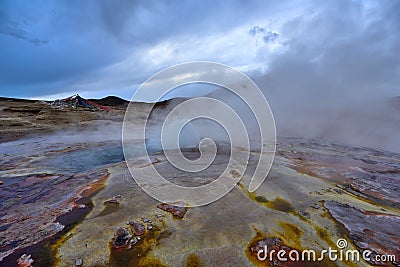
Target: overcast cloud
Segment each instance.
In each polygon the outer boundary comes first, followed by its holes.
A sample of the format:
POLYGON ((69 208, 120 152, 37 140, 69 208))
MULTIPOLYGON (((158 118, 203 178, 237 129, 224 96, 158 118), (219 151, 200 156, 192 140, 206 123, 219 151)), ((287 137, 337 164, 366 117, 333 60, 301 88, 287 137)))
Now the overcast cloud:
POLYGON ((128 98, 135 88, 156 71, 172 64, 194 60, 211 60, 234 66, 249 74, 271 74, 272 80, 280 80, 284 75, 287 82, 300 71, 307 76, 302 83, 310 82, 307 78, 317 75, 324 81, 323 73, 329 69, 330 81, 352 80, 352 84, 346 84, 347 87, 366 85, 378 93, 374 85, 378 84, 385 93, 393 94, 393 89, 389 83, 398 77, 399 67, 399 1, 331 1, 327 3, 320 1, 288 1, 284 3, 263 1, 209 1, 86 1, 82 2, 64 1, 1 1, 0 7, 0 88, 3 96, 31 97, 84 91, 97 96, 116 94, 128 98))
POLYGON ((0 69, 0 88, 2 95, 22 97, 31 97, 81 91, 97 96, 115 94, 129 98, 135 88, 156 71, 170 65, 191 60, 212 60, 235 66, 247 71, 266 65, 263 58, 257 59, 257 50, 265 48, 267 55, 278 49, 271 38, 271 45, 262 41, 266 36, 250 35, 248 31, 255 27, 262 27, 270 31, 303 12, 304 4, 293 2, 282 4, 275 2, 268 3, 264 1, 230 1, 228 6, 224 1, 219 2, 211 1, 84 1, 1 1, 0 6, 0 58, 2 63, 0 69))

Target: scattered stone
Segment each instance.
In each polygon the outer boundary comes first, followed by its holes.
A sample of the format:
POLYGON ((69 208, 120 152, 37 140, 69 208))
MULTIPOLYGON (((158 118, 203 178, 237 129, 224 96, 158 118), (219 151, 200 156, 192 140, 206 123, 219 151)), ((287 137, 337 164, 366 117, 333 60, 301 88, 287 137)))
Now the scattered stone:
POLYGON ((82 266, 83 264, 83 260, 81 259, 77 259, 75 262, 75 266, 82 266))
POLYGON ((346 189, 345 186, 338 184, 336 184, 337 187, 342 189, 346 189))
POLYGON ((119 200, 115 198, 110 198, 112 199, 109 199, 105 201, 104 200, 104 204, 114 204, 119 205, 120 203, 120 201, 119 200))
POLYGON ((3 181, 0 180, 0 185, 3 185, 3 181))
POLYGON ((150 221, 146 218, 143 217, 141 218, 144 223, 146 223, 150 221))
POLYGON ((343 191, 339 189, 335 188, 333 189, 337 194, 341 194, 339 195, 343 194, 343 191))
POLYGON ((299 210, 299 214, 304 217, 308 219, 310 219, 310 214, 307 212, 303 210, 299 210))
POLYGON ((133 226, 132 227, 132 231, 134 235, 135 234, 137 236, 143 235, 145 232, 145 227, 142 223, 135 221, 129 221, 129 225, 133 226))
POLYGON ((320 209, 320 205, 316 204, 311 205, 311 207, 315 209, 320 209))
POLYGON ((31 259, 31 255, 24 254, 17 260, 18 266, 19 267, 30 267, 34 266, 32 264, 34 261, 35 260, 31 259))
POLYGON ((153 226, 152 225, 148 225, 147 228, 148 230, 152 230, 153 228, 153 226))
POLYGON ((113 244, 112 243, 113 248, 118 248, 123 247, 127 245, 129 241, 132 237, 127 229, 120 227, 118 227, 114 235, 114 239, 113 244))
POLYGON ((176 202, 178 203, 173 203, 169 204, 165 203, 158 204, 157 207, 165 211, 170 212, 173 216, 181 218, 183 218, 187 211, 187 208, 185 204, 181 202, 176 202))
POLYGON ((113 196, 109 199, 104 202, 104 204, 115 204, 119 205, 120 203, 120 199, 122 199, 122 196, 120 195, 117 195, 113 196))

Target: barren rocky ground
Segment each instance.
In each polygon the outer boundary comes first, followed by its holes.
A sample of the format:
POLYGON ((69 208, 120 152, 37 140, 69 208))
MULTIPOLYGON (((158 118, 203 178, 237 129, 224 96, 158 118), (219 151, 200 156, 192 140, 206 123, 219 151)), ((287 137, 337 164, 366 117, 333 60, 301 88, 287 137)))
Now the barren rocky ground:
MULTIPOLYGON (((31 100, 0 98, 0 142, 16 140, 22 137, 30 136, 68 129, 74 129, 79 130, 86 129, 98 120, 117 121, 122 121, 125 109, 123 105, 114 106, 112 111, 104 112, 90 112, 86 109, 80 108, 65 108, 61 109, 53 105, 49 102, 31 100)), ((105 103, 105 101, 100 101, 100 103, 105 103)))

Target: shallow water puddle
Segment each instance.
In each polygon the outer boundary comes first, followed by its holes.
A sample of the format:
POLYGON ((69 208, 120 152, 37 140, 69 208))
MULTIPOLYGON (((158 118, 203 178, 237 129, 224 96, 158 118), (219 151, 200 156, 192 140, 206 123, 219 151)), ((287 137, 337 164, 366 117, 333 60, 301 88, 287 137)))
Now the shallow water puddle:
POLYGON ((58 173, 76 173, 86 171, 106 165, 119 162, 124 161, 124 157, 121 143, 113 143, 104 145, 80 149, 75 151, 60 153, 56 155, 35 164, 42 165, 47 169, 56 169, 58 173))

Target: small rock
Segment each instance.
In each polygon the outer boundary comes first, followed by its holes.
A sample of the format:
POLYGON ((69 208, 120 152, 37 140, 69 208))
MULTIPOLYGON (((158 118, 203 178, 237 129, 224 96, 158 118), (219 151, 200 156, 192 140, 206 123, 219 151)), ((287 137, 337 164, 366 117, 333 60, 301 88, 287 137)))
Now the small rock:
POLYGON ((31 255, 24 254, 17 260, 18 266, 19 267, 32 267, 32 263, 35 261, 32 259, 31 260, 31 255))
POLYGON ((142 220, 145 224, 146 223, 150 221, 148 219, 143 217, 142 220))
POLYGON ((120 203, 120 199, 123 197, 120 195, 114 195, 116 196, 111 196, 113 197, 109 199, 104 202, 104 204, 115 204, 119 205, 120 203))
POLYGON ((3 185, 3 181, 0 180, 0 185, 3 185))
POLYGON ((173 216, 181 218, 183 218, 186 213, 188 208, 185 206, 187 205, 181 202, 177 202, 177 203, 168 204, 166 203, 162 203, 157 205, 157 207, 165 211, 170 212, 173 216))
POLYGON ((109 199, 105 201, 104 200, 104 204, 114 204, 119 205, 120 203, 118 199, 112 198, 110 199, 109 199))
POLYGON ((128 230, 124 228, 120 227, 118 227, 114 235, 113 247, 116 248, 123 247, 127 245, 132 236, 130 235, 128 230))
POLYGON ((136 221, 129 221, 129 223, 132 227, 132 231, 136 236, 140 236, 140 235, 144 234, 145 230, 145 226, 141 223, 136 221))
POLYGON ((82 266, 83 262, 83 260, 81 259, 77 259, 75 263, 75 266, 82 266))
POLYGON ((343 191, 339 189, 335 189, 337 188, 333 189, 336 193, 341 195, 342 193, 343 195, 343 191))
POLYGON ((152 230, 153 228, 153 226, 152 225, 148 225, 147 228, 148 230, 152 230))
POLYGON ((315 209, 319 209, 321 207, 317 204, 314 204, 310 206, 315 209))
POLYGON ((345 189, 345 186, 338 184, 336 184, 337 187, 343 189, 345 189))
POLYGON ((118 227, 115 233, 115 236, 118 237, 123 237, 129 234, 129 233, 125 228, 119 227, 118 227))

